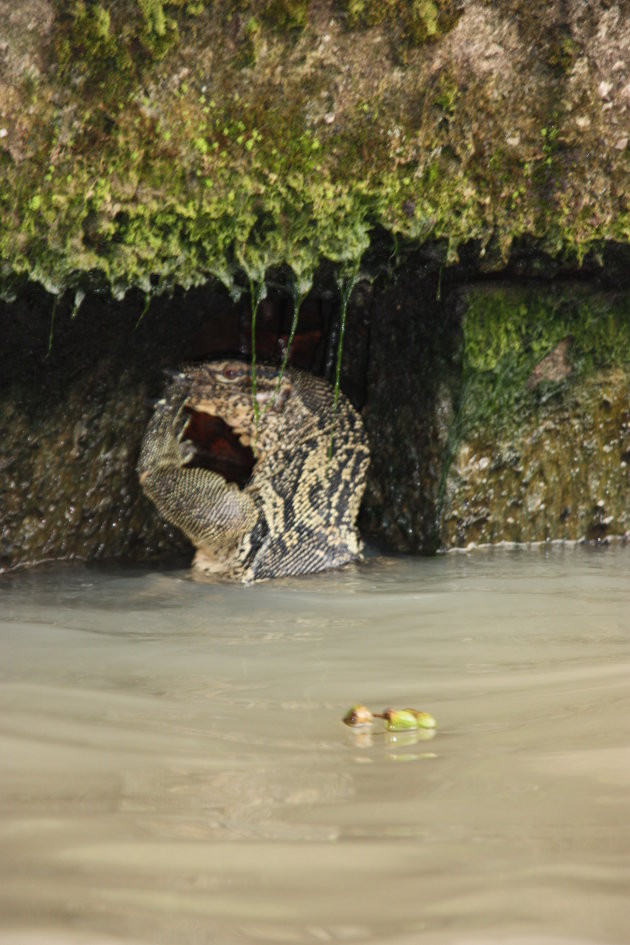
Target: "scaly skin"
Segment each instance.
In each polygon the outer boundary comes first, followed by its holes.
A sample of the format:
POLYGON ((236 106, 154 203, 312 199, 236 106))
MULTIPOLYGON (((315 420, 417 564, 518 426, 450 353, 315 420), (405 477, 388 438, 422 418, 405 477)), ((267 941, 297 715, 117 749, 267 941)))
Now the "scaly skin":
POLYGON ((143 440, 138 470, 143 489, 167 520, 182 530, 197 547, 195 567, 246 582, 279 576, 303 574, 340 566, 358 556, 361 548, 355 525, 370 455, 360 417, 342 394, 334 410, 332 389, 325 381, 288 368, 281 380, 275 367, 259 366, 257 372, 258 421, 254 415, 250 366, 238 361, 220 361, 186 367, 168 387, 164 399, 157 404, 143 440), (186 437, 189 410, 221 418, 244 445, 253 449, 256 464, 242 489, 214 471, 194 466, 195 447, 186 437))

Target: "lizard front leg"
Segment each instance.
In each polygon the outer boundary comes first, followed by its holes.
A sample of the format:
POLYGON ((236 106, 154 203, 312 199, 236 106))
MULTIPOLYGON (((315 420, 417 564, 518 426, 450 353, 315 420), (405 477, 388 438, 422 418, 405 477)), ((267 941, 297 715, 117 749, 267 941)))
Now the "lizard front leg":
POLYGON ((228 556, 242 536, 253 528, 258 519, 253 500, 234 484, 228 483, 220 475, 206 469, 161 465, 155 469, 144 472, 140 477, 144 491, 153 501, 163 517, 183 531, 198 548, 212 555, 228 556))
POLYGON ((166 398, 157 405, 144 437, 138 464, 138 472, 143 490, 152 499, 161 515, 169 522, 182 530, 197 547, 221 558, 228 557, 241 537, 253 528, 258 518, 252 498, 217 473, 201 468, 190 467, 186 465, 190 455, 186 441, 182 439, 187 420, 184 408, 187 390, 176 383, 167 393, 166 398))

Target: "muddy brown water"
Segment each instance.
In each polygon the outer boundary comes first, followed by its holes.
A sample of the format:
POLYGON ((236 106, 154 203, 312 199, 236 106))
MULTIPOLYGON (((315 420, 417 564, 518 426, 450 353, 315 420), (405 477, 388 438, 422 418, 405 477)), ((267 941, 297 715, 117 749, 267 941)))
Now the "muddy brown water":
POLYGON ((247 587, 194 582, 186 571, 148 572, 61 566, 2 576, 0 583, 0 941, 4 945, 335 943, 389 945, 598 945, 630 942, 630 686, 630 548, 577 548, 482 552, 431 559, 379 559, 333 574, 247 587), (371 736, 350 731, 339 719, 353 702, 427 708, 439 722, 433 740, 388 736, 378 724, 371 736))

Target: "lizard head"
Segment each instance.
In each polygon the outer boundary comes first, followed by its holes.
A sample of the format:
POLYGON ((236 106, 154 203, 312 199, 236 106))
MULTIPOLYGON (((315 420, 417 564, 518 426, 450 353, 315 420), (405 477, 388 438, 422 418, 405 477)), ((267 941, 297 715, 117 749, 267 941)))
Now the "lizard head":
POLYGON ((282 376, 276 367, 264 364, 257 365, 255 388, 253 382, 251 365, 237 360, 223 360, 188 366, 178 376, 187 392, 184 408, 189 418, 181 439, 191 442, 194 449, 193 463, 203 465, 242 485, 250 475, 256 461, 269 452, 280 442, 285 421, 283 410, 293 387, 287 374, 282 376))

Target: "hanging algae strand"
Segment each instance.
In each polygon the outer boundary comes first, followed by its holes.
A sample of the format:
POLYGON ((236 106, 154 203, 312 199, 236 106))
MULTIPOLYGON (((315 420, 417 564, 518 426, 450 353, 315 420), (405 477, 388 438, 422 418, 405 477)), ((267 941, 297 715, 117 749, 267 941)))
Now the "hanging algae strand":
POLYGON ((266 295, 266 285, 264 279, 260 282, 256 282, 250 278, 249 280, 251 315, 251 390, 254 419, 255 425, 259 424, 260 410, 257 398, 257 380, 256 357, 256 324, 257 314, 260 303, 266 295))
POLYGON ((141 312, 135 324, 134 331, 139 328, 148 312, 154 298, 162 294, 164 284, 168 287, 168 283, 163 280, 161 275, 155 285, 148 281, 144 284, 144 304, 141 312))
POLYGON ((144 318, 148 312, 152 300, 152 296, 149 291, 145 291, 144 302, 143 308, 135 324, 134 331, 138 329, 144 318))
MULTIPOLYGON (((285 374, 297 329, 302 302, 308 294, 312 285, 312 279, 298 276, 291 283, 289 291, 292 301, 292 319, 289 333, 279 369, 275 390, 273 396, 263 408, 262 415, 272 408, 280 390, 283 378, 285 374)), ((252 339, 252 350, 255 350, 252 339)))
POLYGON ((297 328, 300 308, 305 296, 307 293, 299 288, 296 284, 292 284, 291 289, 291 293, 293 309, 292 314, 292 320, 288 337, 280 367, 279 375, 277 384, 276 393, 279 389, 286 369, 297 328))
POLYGON ((55 295, 52 308, 50 321, 48 345, 47 352, 44 359, 48 359, 50 357, 52 350, 54 330, 54 325, 59 296, 55 295))
POLYGON ((340 390, 340 384, 343 344, 346 326, 347 308, 352 292, 358 280, 359 260, 357 260, 352 269, 341 273, 341 277, 336 279, 341 298, 339 338, 337 348, 333 404, 333 423, 328 452, 328 460, 332 458, 335 429, 335 420, 340 390))
POLYGON ((75 292, 74 296, 72 312, 71 313, 71 319, 75 319, 77 317, 78 313, 86 294, 84 290, 79 287, 75 292))
POLYGON ((273 406, 276 397, 280 389, 283 377, 286 371, 291 350, 297 329, 300 307, 310 288, 310 282, 307 289, 294 283, 291 285, 291 293, 293 309, 292 314, 292 320, 287 341, 280 366, 274 396, 268 403, 263 410, 263 414, 273 406))

